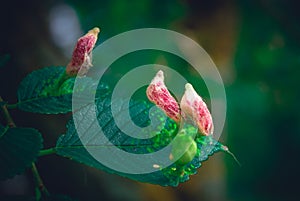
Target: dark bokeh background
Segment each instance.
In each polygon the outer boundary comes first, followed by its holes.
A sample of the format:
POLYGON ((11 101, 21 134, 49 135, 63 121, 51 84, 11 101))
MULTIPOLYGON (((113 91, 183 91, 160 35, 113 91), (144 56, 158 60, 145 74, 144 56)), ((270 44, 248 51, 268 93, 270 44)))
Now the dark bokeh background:
MULTIPOLYGON (((12 103, 16 102, 16 90, 22 78, 31 71, 45 66, 64 65, 68 63, 74 45, 78 37, 94 26, 99 26, 102 30, 98 44, 119 33, 132 29, 154 27, 170 29, 184 34, 196 40, 210 55, 218 67, 225 84, 228 102, 226 126, 221 140, 229 146, 242 163, 241 168, 228 156, 221 154, 215 155, 200 168, 198 174, 193 176, 190 181, 175 188, 163 187, 140 183, 96 170, 56 156, 47 156, 39 159, 38 167, 49 191, 56 194, 66 194, 81 200, 137 200, 154 201, 159 200, 244 201, 253 200, 274 201, 278 200, 293 201, 300 200, 298 193, 300 162, 299 158, 300 134, 300 94, 298 77, 300 76, 300 20, 299 3, 295 0, 288 1, 280 0, 209 1, 205 0, 145 0, 129 1, 123 0, 103 1, 56 1, 52 0, 38 1, 11 1, 2 4, 0 10, 1 31, 0 36, 0 49, 1 63, 5 57, 9 59, 0 70, 0 95, 6 100, 12 103)), ((45 147, 53 146, 59 134, 64 132, 69 115, 39 115, 18 111, 11 111, 18 126, 39 128, 45 139, 45 147)), ((0 183, 0 200, 3 195, 29 195, 33 193, 32 181, 29 172, 13 179, 0 183)), ((186 72, 184 66, 181 72, 186 72)))

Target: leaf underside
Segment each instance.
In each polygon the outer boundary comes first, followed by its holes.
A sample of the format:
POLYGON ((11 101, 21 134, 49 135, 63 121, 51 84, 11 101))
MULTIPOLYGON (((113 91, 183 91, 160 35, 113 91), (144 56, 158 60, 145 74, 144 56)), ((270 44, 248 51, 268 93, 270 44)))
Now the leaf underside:
POLYGON ((30 128, 9 128, 0 126, 0 180, 10 178, 16 175, 21 173, 35 161, 42 146, 42 138, 40 134, 37 130, 30 128))

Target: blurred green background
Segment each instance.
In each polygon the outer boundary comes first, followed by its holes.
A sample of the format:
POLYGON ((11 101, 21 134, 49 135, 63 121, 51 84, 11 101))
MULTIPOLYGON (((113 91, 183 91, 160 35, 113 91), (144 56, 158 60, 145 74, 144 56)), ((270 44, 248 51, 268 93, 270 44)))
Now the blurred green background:
MULTIPOLYGON (((300 14, 298 1, 270 0, 213 1, 203 0, 145 0, 129 1, 123 0, 101 1, 82 1, 78 0, 62 1, 49 0, 39 1, 11 1, 3 2, 0 9, 1 32, 0 37, 0 52, 1 60, 5 65, 0 68, 0 95, 6 100, 12 103, 16 102, 16 90, 22 78, 31 71, 45 66, 66 65, 70 58, 76 39, 95 26, 100 26, 101 30, 98 44, 115 35, 132 29, 153 27, 169 29, 182 33, 198 42, 209 54, 216 64, 224 81, 227 95, 227 116, 225 128, 221 140, 225 144, 229 146, 242 163, 241 168, 228 156, 222 153, 215 155, 200 168, 197 175, 192 176, 189 181, 175 188, 163 187, 140 183, 96 170, 56 156, 47 156, 39 159, 38 166, 45 183, 51 193, 66 194, 79 200, 132 201, 136 200, 155 201, 163 200, 220 201, 267 201, 271 200, 298 201, 300 197, 298 192, 300 177, 300 159, 299 155, 300 141, 300 91, 298 87, 300 72, 300 14)), ((53 146, 59 134, 64 132, 69 115, 39 115, 18 111, 11 111, 17 125, 37 128, 42 132, 45 139, 45 147, 53 146)), ((9 180, 0 183, 0 201, 6 195, 33 195, 33 183, 30 176, 26 173, 9 180)), ((182 63, 181 73, 189 73, 189 68, 182 63)), ((144 63, 143 57, 132 57, 133 61, 144 63)), ((175 62, 171 58, 167 62, 175 62)))

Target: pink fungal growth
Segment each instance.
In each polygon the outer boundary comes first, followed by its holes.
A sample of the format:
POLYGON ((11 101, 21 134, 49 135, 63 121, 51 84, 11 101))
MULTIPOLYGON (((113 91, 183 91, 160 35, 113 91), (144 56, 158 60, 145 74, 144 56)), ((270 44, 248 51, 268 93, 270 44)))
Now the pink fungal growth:
POLYGON ((200 96, 196 92, 191 84, 187 83, 185 86, 185 92, 182 98, 180 105, 183 117, 184 116, 190 116, 197 125, 201 133, 207 136, 207 135, 211 135, 213 132, 213 124, 212 117, 207 107, 207 106, 200 96))
POLYGON ((97 40, 98 34, 100 31, 100 29, 96 27, 92 29, 86 34, 80 38, 78 40, 73 52, 72 58, 69 64, 67 65, 66 72, 68 75, 73 76, 77 75, 80 71, 81 76, 86 74, 92 65, 91 60, 91 54, 97 40))
POLYGON ((155 104, 165 112, 167 116, 174 120, 174 121, 179 122, 181 117, 180 112, 179 106, 177 102, 173 96, 170 93, 165 85, 164 80, 164 76, 163 71, 160 70, 153 79, 147 89, 146 93, 149 100, 155 104))

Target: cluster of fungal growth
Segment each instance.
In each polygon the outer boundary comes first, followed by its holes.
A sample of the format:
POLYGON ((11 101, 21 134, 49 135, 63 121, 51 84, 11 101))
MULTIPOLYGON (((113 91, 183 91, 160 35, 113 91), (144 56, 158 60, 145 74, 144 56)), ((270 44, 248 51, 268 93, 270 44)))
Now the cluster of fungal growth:
MULTIPOLYGON (((185 91, 179 105, 175 99, 170 93, 167 88, 164 82, 164 76, 163 71, 160 70, 153 79, 147 89, 146 92, 148 99, 164 111, 166 115, 178 123, 182 120, 187 119, 192 119, 193 123, 197 126, 199 134, 206 136, 209 136, 213 134, 213 123, 211 115, 205 103, 202 99, 197 93, 194 89, 192 85, 188 83, 185 86, 185 91)), ((186 133, 185 128, 179 131, 172 145, 172 150, 169 156, 170 160, 175 162, 181 166, 186 164, 192 161, 197 152, 197 145, 194 139, 195 136, 191 136, 190 134, 186 133)))
POLYGON ((181 118, 179 106, 177 102, 173 96, 170 93, 165 85, 164 80, 164 76, 163 71, 160 70, 153 79, 149 86, 148 87, 146 92, 149 99, 151 101, 164 111, 166 114, 168 116, 176 122, 180 122, 180 118, 181 118))
POLYGON ((67 66, 66 71, 67 75, 71 76, 75 76, 77 75, 82 76, 86 74, 92 65, 92 51, 96 43, 100 29, 96 27, 92 29, 86 34, 80 38, 78 40, 73 51, 72 58, 68 65, 67 66))
MULTIPOLYGON (((187 83, 185 86, 185 92, 179 104, 169 91, 164 82, 164 76, 163 71, 159 70, 148 87, 146 92, 148 99, 164 111, 166 115, 178 123, 185 119, 192 119, 195 125, 197 125, 199 134, 206 136, 209 136, 213 134, 213 123, 211 115, 205 103, 195 90, 191 84, 187 83)), ((66 74, 69 76, 84 76, 88 71, 92 65, 92 51, 96 43, 100 29, 96 27, 89 31, 85 35, 78 39, 72 55, 72 58, 66 68, 66 74)), ((189 163, 195 155, 197 151, 197 146, 194 140, 194 138, 186 134, 185 130, 181 130, 178 134, 178 138, 173 145, 171 154, 170 155, 170 160, 179 159, 175 161, 181 165, 189 163), (184 153, 178 157, 178 156, 184 149, 184 153)))
POLYGON ((213 134, 213 123, 211 115, 205 103, 202 99, 197 93, 194 89, 192 85, 188 83, 185 86, 185 91, 183 96, 179 105, 175 99, 170 93, 167 88, 164 82, 164 76, 163 71, 160 70, 153 79, 147 89, 146 93, 149 100, 155 104, 165 112, 167 116, 177 122, 181 122, 181 118, 185 119, 186 118, 191 118, 197 126, 201 134, 207 136, 213 134))

